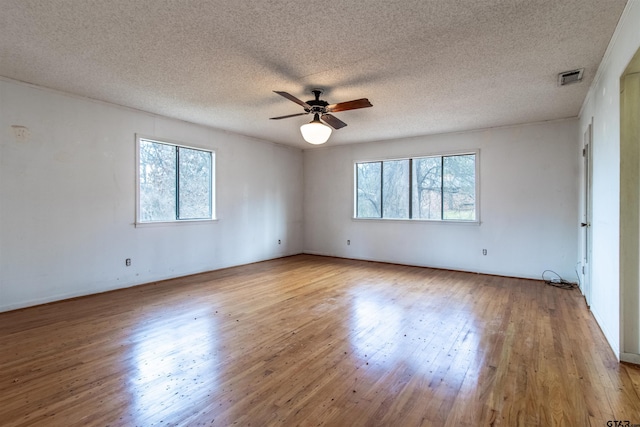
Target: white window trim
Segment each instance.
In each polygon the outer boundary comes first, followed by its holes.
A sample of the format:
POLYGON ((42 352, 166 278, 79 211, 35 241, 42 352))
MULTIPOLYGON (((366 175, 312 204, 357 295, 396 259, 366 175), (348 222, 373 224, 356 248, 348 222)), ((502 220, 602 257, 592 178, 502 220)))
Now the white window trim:
POLYGON ((145 227, 155 227, 184 225, 205 224, 217 221, 216 210, 216 204, 217 192, 214 184, 217 182, 216 151, 213 149, 192 144, 188 145, 178 141, 139 134, 135 134, 136 141, 135 146, 135 181, 136 185, 135 192, 135 218, 134 225, 136 228, 145 227), (212 187, 211 208, 211 218, 192 219, 163 221, 142 221, 139 216, 141 211, 140 206, 140 140, 145 140, 161 144, 172 145, 178 147, 203 151, 211 153, 212 158, 211 189, 212 187))
POLYGON ((462 150, 432 153, 400 157, 395 157, 373 158, 366 160, 353 160, 353 185, 352 198, 353 204, 352 217, 352 221, 358 221, 377 222, 375 221, 387 222, 391 221, 398 222, 429 223, 436 224, 481 225, 480 206, 480 149, 462 150), (414 159, 428 157, 441 157, 461 155, 475 154, 475 203, 476 215, 475 220, 430 219, 418 218, 363 218, 357 217, 357 164, 371 162, 379 162, 414 159))

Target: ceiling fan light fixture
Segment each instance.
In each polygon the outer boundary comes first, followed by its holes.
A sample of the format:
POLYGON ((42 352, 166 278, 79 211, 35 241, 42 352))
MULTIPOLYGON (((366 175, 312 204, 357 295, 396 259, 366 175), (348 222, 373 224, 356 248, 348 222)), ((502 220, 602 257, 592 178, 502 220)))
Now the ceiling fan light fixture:
POLYGON ((301 126, 300 130, 305 141, 311 144, 317 145, 324 144, 329 138, 332 132, 331 128, 320 121, 317 113, 314 118, 310 123, 305 124, 301 126))

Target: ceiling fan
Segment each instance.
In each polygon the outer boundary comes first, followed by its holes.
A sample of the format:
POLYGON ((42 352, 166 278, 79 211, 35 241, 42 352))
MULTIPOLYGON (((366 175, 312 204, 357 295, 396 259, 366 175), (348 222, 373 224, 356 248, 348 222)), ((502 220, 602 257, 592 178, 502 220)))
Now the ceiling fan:
POLYGON ((336 129, 340 129, 348 125, 330 113, 335 113, 349 110, 372 107, 372 105, 367 98, 332 104, 320 99, 320 95, 323 93, 323 89, 312 89, 315 99, 305 102, 286 92, 280 91, 273 91, 276 93, 298 104, 304 108, 304 112, 300 113, 270 118, 272 120, 277 120, 309 114, 314 114, 314 119, 301 127, 301 131, 305 140, 312 144, 321 144, 327 141, 331 133, 331 128, 336 129))

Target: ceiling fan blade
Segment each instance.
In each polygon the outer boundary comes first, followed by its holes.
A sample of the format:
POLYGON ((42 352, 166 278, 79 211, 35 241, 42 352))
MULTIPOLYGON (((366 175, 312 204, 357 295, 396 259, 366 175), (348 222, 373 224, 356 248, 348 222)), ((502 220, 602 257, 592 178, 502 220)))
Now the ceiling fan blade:
POLYGON ((278 120, 292 117, 304 115, 309 114, 306 112, 302 112, 304 113, 300 113, 288 115, 275 117, 270 118, 270 120, 278 120))
POLYGON ((325 108, 327 112, 338 112, 343 111, 363 108, 372 107, 372 105, 367 98, 363 98, 355 100, 334 104, 329 105, 325 108))
POLYGON ((310 105, 305 102, 286 92, 280 91, 273 91, 276 93, 300 105, 306 109, 310 109, 311 107, 310 105))
POLYGON ((323 121, 324 121, 336 130, 344 127, 348 125, 347 124, 334 116, 330 114, 323 114, 321 117, 323 121))

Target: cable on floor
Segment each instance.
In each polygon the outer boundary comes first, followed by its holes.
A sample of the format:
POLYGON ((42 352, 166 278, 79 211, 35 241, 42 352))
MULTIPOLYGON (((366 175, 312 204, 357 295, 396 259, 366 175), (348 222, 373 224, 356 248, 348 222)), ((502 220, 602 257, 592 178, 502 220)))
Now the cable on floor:
POLYGON ((542 274, 542 279, 547 285, 552 286, 563 289, 572 289, 577 287, 577 283, 570 282, 562 278, 559 274, 552 270, 545 270, 542 274))

